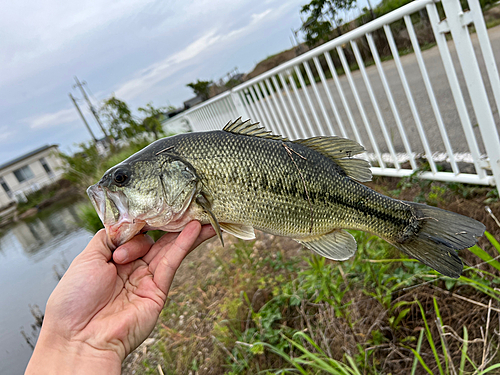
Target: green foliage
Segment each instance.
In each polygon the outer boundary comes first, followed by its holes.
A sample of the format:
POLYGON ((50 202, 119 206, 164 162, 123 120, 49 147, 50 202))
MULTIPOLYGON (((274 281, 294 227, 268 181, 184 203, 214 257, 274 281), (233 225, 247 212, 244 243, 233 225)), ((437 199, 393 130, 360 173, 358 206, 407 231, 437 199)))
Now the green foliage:
POLYGON ((59 187, 56 183, 55 185, 48 186, 42 189, 27 195, 26 194, 27 202, 19 202, 17 206, 17 213, 20 214, 32 208, 36 207, 43 202, 51 198, 56 194, 59 187))
POLYGON ((80 226, 86 229, 91 233, 95 233, 104 227, 98 215, 91 203, 86 203, 78 206, 78 215, 80 222, 80 226))
POLYGON ((232 78, 225 82, 224 84, 225 88, 230 89, 234 87, 235 87, 241 83, 241 82, 242 81, 232 78))
POLYGON ((324 42, 328 41, 331 37, 332 28, 332 24, 328 21, 322 21, 314 20, 309 17, 304 24, 303 28, 305 31, 305 39, 306 43, 310 48, 324 42))
POLYGON ((336 360, 328 357, 325 353, 308 335, 303 332, 296 332, 291 339, 283 335, 283 339, 290 343, 294 347, 300 351, 302 355, 293 357, 289 356, 286 352, 277 347, 264 342, 253 344, 252 349, 254 346, 263 347, 268 347, 274 353, 280 356, 295 367, 301 374, 324 373, 338 375, 362 375, 353 358, 348 355, 345 355, 348 364, 336 360), (315 352, 308 350, 303 343, 303 342, 313 347, 315 352))
POLYGON ((65 160, 65 173, 64 178, 65 178, 73 183, 82 190, 91 185, 95 179, 95 175, 93 172, 101 162, 102 158, 99 154, 94 143, 81 143, 79 146, 81 151, 78 152, 71 156, 60 152, 60 157, 65 160))
POLYGON ((157 108, 153 107, 152 103, 148 103, 145 107, 138 108, 138 112, 142 113, 144 117, 140 118, 134 115, 125 102, 118 99, 113 96, 104 102, 100 109, 100 115, 104 118, 110 132, 114 138, 125 139, 132 139, 140 136, 144 137, 149 133, 154 134, 155 139, 159 139, 160 137, 165 135, 161 125, 161 121, 165 116, 162 114, 174 108, 170 107, 161 107, 157 108))
MULTIPOLYGON (((313 316, 316 310, 306 306, 319 306, 320 311, 328 306, 334 310, 336 319, 343 321, 354 335, 357 323, 353 318, 349 295, 358 290, 377 301, 384 309, 389 329, 395 332, 402 330, 407 319, 412 318, 412 305, 419 306, 424 327, 416 347, 407 346, 416 338, 409 336, 398 344, 414 353, 414 372, 418 363, 432 374, 432 368, 437 366, 439 374, 452 374, 456 368, 462 369, 460 374, 464 374, 465 365, 476 366, 468 354, 467 345, 462 345, 461 356, 457 362, 451 355, 440 310, 434 298, 434 311, 437 317, 436 322, 440 337, 437 343, 433 337, 426 313, 420 301, 398 301, 395 296, 419 279, 430 283, 444 277, 411 259, 379 259, 391 251, 389 246, 376 237, 356 231, 355 236, 359 245, 358 254, 354 260, 337 265, 313 254, 305 260, 308 265, 287 282, 281 282, 272 287, 272 298, 258 311, 252 311, 250 328, 236 334, 239 341, 245 343, 232 352, 238 364, 245 363, 244 369, 252 369, 248 358, 268 351, 282 357, 300 373, 354 374, 363 371, 378 373, 376 361, 367 367, 365 351, 361 346, 353 356, 345 356, 343 362, 331 357, 320 344, 319 337, 309 336, 296 328, 282 324, 298 314, 307 321, 306 316, 313 316), (429 363, 429 355, 422 355, 424 334, 435 362, 429 363), (416 275, 416 279, 407 276, 410 274, 416 275)), ((467 285, 493 298, 500 298, 500 293, 483 280, 474 268, 469 268, 470 277, 462 277, 458 280, 449 279, 454 285, 467 285)), ((381 330, 373 330, 365 345, 370 345, 374 348, 385 345, 389 340, 381 330)), ((500 264, 490 256, 484 257, 477 246, 470 250, 500 271, 500 264)), ((487 237, 500 255, 500 244, 487 232, 487 237)), ((269 288, 273 281, 260 281, 260 288, 269 288)), ((250 253, 248 249, 239 253, 238 258, 250 253)), ((315 325, 315 330, 321 331, 323 327, 315 325)), ((468 332, 464 326, 464 341, 468 332)), ((366 351, 369 355, 374 353, 373 349, 366 351)), ((270 275, 264 279, 273 279, 270 275)))
POLYGON ((413 0, 382 0, 380 4, 376 7, 375 12, 378 17, 379 17, 390 12, 407 4, 411 2, 413 0))
MULTIPOLYGON (((358 252, 353 259, 338 264, 310 253, 300 262, 286 258, 286 253, 260 241, 236 241, 228 250, 231 255, 229 261, 219 254, 212 257, 220 267, 203 282, 186 284, 162 312, 165 340, 162 345, 163 363, 173 363, 164 373, 176 373, 181 368, 198 369, 200 374, 208 373, 199 354, 208 344, 211 349, 204 355, 215 362, 220 361, 220 372, 231 374, 292 374, 367 374, 388 373, 384 367, 386 352, 383 348, 392 348, 398 353, 406 353, 407 372, 413 374, 466 374, 479 368, 476 342, 480 341, 477 326, 454 326, 449 316, 452 306, 444 306, 440 300, 447 294, 429 294, 429 284, 437 291, 444 288, 470 299, 492 298, 494 302, 500 298, 500 265, 494 258, 500 255, 500 244, 487 232, 492 248, 471 248, 471 253, 479 256, 480 261, 489 262, 496 272, 489 272, 468 266, 460 279, 450 279, 411 259, 393 255, 392 247, 376 237, 362 232, 352 232, 358 243, 358 252), (193 331, 185 331, 185 325, 171 326, 180 315, 194 323, 193 331), (213 327, 208 331, 199 332, 208 320, 213 327), (367 303, 368 309, 360 314, 357 309, 367 303), (190 334, 196 338, 193 344, 187 344, 190 334), (216 301, 208 299, 208 295, 219 296, 216 301), (199 321, 197 317, 205 315, 208 319, 199 321)), ((493 373, 499 366, 485 362, 477 373, 493 373)), ((493 332, 497 327, 490 324, 488 343, 498 346, 498 340, 493 332)))
POLYGON ((436 298, 434 296, 433 300, 434 310, 436 317, 435 323, 438 333, 441 346, 438 347, 433 337, 431 326, 428 320, 426 312, 421 302, 417 300, 414 302, 418 307, 424 323, 424 329, 420 331, 418 342, 416 349, 410 347, 406 347, 412 351, 415 357, 412 368, 411 375, 415 374, 418 362, 428 374, 434 375, 431 367, 437 366, 440 375, 449 375, 453 374, 464 375, 470 373, 464 369, 466 362, 477 371, 473 373, 480 374, 486 374, 500 368, 500 364, 494 364, 486 368, 483 365, 484 370, 480 370, 470 357, 468 351, 469 339, 467 327, 463 325, 463 338, 460 339, 462 346, 458 363, 453 363, 447 337, 453 337, 445 331, 450 328, 443 326, 443 321, 436 298), (428 355, 426 360, 421 354, 422 345, 424 334, 431 349, 434 360, 432 366, 428 355), (458 365, 458 373, 455 366, 458 365))
POLYGON ((108 128, 112 136, 116 138, 131 138, 140 133, 141 131, 139 124, 133 116, 131 111, 126 103, 118 99, 113 96, 104 102, 100 109, 100 114, 105 120, 108 126, 108 128))
POLYGON ((355 6, 357 0, 311 0, 311 2, 303 6, 302 7, 300 12, 308 15, 308 17, 302 26, 303 31, 306 33, 306 43, 310 46, 312 46, 329 39, 332 29, 332 24, 336 26, 340 25, 342 21, 339 17, 339 11, 344 10, 348 10, 355 6))
POLYGON ((193 82, 186 85, 188 87, 189 87, 194 90, 195 95, 200 96, 204 99, 202 100, 206 100, 209 98, 209 94, 210 86, 211 86, 213 82, 211 81, 200 81, 199 79, 195 82, 193 82))
POLYGON ((72 182, 83 194, 90 185, 95 183, 101 178, 105 171, 137 152, 148 145, 149 141, 145 139, 140 139, 136 141, 132 141, 126 146, 119 148, 113 146, 108 156, 104 156, 99 153, 94 143, 83 143, 79 145, 80 151, 71 156, 60 152, 60 155, 66 162, 64 178, 72 182))
POLYGON ((162 126, 161 119, 162 121, 165 117, 164 113, 176 108, 171 106, 156 108, 152 106, 152 103, 148 103, 145 107, 139 107, 138 111, 144 114, 145 116, 142 120, 142 126, 146 132, 149 132, 154 134, 155 139, 159 139, 161 136, 165 136, 162 126))

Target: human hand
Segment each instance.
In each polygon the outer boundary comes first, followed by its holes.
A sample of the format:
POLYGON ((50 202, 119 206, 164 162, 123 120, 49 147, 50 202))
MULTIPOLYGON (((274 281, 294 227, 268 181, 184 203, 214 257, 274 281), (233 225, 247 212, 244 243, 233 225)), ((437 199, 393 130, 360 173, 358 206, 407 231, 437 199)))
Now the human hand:
POLYGON ((25 374, 56 373, 80 373, 106 374, 120 373, 121 363, 130 352, 146 339, 153 329, 164 304, 175 273, 185 256, 201 243, 216 234, 211 226, 202 226, 194 220, 180 233, 168 233, 155 243, 149 236, 140 234, 116 249, 113 253, 107 244, 105 230, 99 231, 90 242, 86 248, 73 262, 51 295, 47 304, 44 321, 36 347, 25 374))

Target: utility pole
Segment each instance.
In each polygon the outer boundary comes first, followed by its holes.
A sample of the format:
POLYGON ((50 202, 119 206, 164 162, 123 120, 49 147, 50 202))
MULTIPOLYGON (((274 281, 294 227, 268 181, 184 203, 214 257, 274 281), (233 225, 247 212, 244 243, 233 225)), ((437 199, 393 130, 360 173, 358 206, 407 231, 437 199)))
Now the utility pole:
POLYGON ((95 143, 97 143, 97 140, 89 125, 86 120, 81 111, 75 99, 72 95, 73 94, 69 93, 69 96, 76 108, 79 114, 88 130, 92 137, 95 143))
POLYGON ((92 104, 85 91, 83 87, 83 84, 85 84, 85 80, 82 84, 75 75, 75 77, 74 77, 76 82, 77 83, 73 86, 74 88, 78 87, 81 91, 83 96, 87 102, 89 107, 106 138, 108 138, 108 135, 99 117, 97 112, 92 104))
POLYGON ((292 35, 291 39, 292 41, 292 45, 297 49, 296 52, 296 54, 300 54, 301 52, 301 44, 298 39, 297 36, 297 35, 300 30, 300 28, 296 30, 295 31, 292 27, 291 29, 292 35), (295 41, 295 45, 294 45, 293 40, 296 40, 295 41), (292 40, 292 36, 295 39, 292 40))
MULTIPOLYGON (((373 21, 376 17, 371 4, 370 0, 367 0, 368 5, 372 18, 373 21)), ((426 16, 427 14, 427 12, 423 12, 425 13, 426 16)))

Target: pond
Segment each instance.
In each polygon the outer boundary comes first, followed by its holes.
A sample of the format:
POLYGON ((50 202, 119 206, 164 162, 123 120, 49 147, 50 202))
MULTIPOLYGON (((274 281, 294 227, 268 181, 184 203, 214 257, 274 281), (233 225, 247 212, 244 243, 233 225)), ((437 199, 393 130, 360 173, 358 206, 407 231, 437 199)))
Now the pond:
POLYGON ((71 262, 85 247, 93 234, 78 226, 78 205, 73 202, 44 210, 35 217, 27 221, 22 221, 10 227, 0 229, 0 308, 0 374, 23 374, 32 352, 31 345, 35 345, 38 334, 37 316, 44 312, 48 297, 71 262))

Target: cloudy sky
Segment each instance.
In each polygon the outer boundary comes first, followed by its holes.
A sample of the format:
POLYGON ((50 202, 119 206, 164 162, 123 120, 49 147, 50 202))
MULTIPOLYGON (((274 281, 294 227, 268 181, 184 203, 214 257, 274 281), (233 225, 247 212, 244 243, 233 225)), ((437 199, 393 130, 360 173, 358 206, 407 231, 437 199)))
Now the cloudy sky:
MULTIPOLYGON (((77 1, 57 0, 20 0, 4 2, 0 5, 0 161, 4 162, 46 144, 59 144, 64 153, 74 149, 74 145, 91 139, 69 98, 68 92, 81 99, 81 94, 73 88, 75 74, 81 81, 87 81, 91 100, 96 104, 114 94, 135 109, 151 101, 156 107, 169 104, 177 106, 194 95, 185 85, 198 79, 217 80, 235 67, 241 72, 249 72, 261 59, 291 47, 291 29, 300 27, 300 7, 308 0, 210 0, 181 1, 141 0, 81 0, 77 1)), ((81 107, 95 134, 101 136, 95 121, 87 110, 84 103, 80 101, 81 107)))

